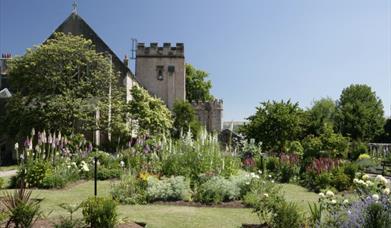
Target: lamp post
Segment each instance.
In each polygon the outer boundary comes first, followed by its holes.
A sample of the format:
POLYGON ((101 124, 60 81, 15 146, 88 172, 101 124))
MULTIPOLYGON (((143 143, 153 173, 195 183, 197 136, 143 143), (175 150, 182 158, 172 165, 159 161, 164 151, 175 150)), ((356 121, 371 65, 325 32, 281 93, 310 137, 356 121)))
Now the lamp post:
POLYGON ((97 194, 97 162, 98 160, 96 156, 94 156, 94 195, 96 198, 97 194))

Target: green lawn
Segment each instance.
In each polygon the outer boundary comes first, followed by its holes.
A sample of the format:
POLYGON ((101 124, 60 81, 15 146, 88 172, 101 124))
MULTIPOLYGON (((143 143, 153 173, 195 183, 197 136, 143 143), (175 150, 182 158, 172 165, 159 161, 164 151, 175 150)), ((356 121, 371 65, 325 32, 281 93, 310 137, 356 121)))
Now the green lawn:
MULTIPOLYGON (((149 227, 238 227, 243 223, 257 223, 258 219, 255 215, 251 213, 251 209, 208 208, 187 207, 155 205, 137 205, 133 206, 125 205, 120 205, 119 210, 121 217, 132 221, 146 222, 149 227)), ((93 182, 89 181, 80 183, 62 190, 34 190, 33 197, 43 198, 42 205, 46 213, 52 212, 49 215, 50 218, 55 218, 61 215, 66 215, 66 212, 57 205, 61 203, 78 203, 90 196, 93 196, 93 182)), ((307 203, 317 201, 317 194, 309 192, 304 188, 293 184, 281 184, 282 190, 285 194, 286 198, 290 201, 296 202, 304 210, 308 209, 307 203)), ((111 181, 100 181, 98 184, 98 196, 109 196, 111 181)), ((80 216, 80 210, 77 215, 80 216)))

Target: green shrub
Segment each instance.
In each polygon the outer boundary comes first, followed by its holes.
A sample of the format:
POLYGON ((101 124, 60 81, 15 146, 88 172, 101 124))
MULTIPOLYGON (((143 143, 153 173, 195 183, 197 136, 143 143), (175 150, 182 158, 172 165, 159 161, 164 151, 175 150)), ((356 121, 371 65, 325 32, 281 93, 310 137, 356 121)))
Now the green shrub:
POLYGON ((296 154, 302 156, 304 152, 304 149, 300 142, 301 141, 290 141, 287 145, 287 152, 292 154, 296 154))
POLYGON ((63 176, 56 174, 50 174, 52 175, 44 176, 46 177, 42 180, 41 187, 46 188, 57 188, 59 189, 65 187, 67 180, 63 176))
POLYGON ((255 178, 256 179, 261 177, 258 174, 245 172, 246 171, 240 171, 235 175, 231 176, 229 179, 230 182, 240 190, 240 198, 242 198, 250 189, 250 185, 251 181, 255 178))
POLYGON ((91 197, 82 202, 82 210, 83 218, 86 224, 87 224, 91 227, 98 227, 113 228, 117 223, 118 215, 116 209, 116 204, 113 200, 105 198, 99 197, 91 197))
POLYGON ((27 190, 23 188, 14 191, 13 193, 9 192, 5 192, 4 196, 1 200, 2 205, 5 209, 5 211, 8 215, 8 219, 6 227, 10 227, 11 224, 14 224, 15 227, 30 227, 34 224, 36 220, 42 213, 40 206, 40 201, 33 201, 31 198, 32 191, 27 190))
MULTIPOLYGON (((100 166, 98 167, 97 168, 97 179, 100 180, 106 180, 111 179, 118 178, 121 176, 122 172, 123 171, 119 168, 108 168, 100 166)), ((92 176, 94 175, 92 174, 91 174, 92 176)), ((92 171, 93 173, 93 170, 92 171)))
POLYGON ((4 178, 0 177, 0 189, 4 188, 5 187, 4 184, 5 180, 4 182, 4 178))
MULTIPOLYGON (((28 162, 25 167, 26 169, 25 179, 26 183, 29 187, 42 187, 42 183, 45 177, 51 175, 52 173, 52 166, 49 162, 42 160, 35 160, 28 162)), ((21 172, 18 174, 22 174, 21 172)))
POLYGON ((358 160, 371 159, 371 156, 369 154, 365 153, 361 154, 360 154, 358 158, 358 160))
POLYGON ((352 184, 350 177, 341 171, 336 171, 338 172, 334 172, 332 183, 332 186, 336 188, 339 191, 343 191, 349 189, 349 188, 352 184))
POLYGON ((190 186, 190 182, 185 179, 185 177, 181 176, 166 178, 160 180, 153 176, 149 176, 147 180, 148 184, 147 189, 147 195, 148 201, 154 201, 161 200, 165 201, 178 200, 183 200, 187 201, 191 200, 191 194, 192 194, 190 186))
POLYGON ((368 228, 386 228, 390 227, 391 221, 391 217, 390 213, 383 207, 385 206, 380 203, 373 203, 367 207, 365 211, 365 222, 363 227, 368 228))
POLYGON ((297 174, 297 171, 294 166, 286 164, 280 166, 279 178, 280 182, 284 183, 288 183, 291 179, 293 177, 297 174))
POLYGON ((355 177, 358 170, 358 166, 354 163, 348 162, 350 163, 345 163, 343 166, 343 172, 347 175, 348 175, 351 181, 352 182, 355 177))
POLYGON ((214 176, 202 184, 198 187, 196 196, 196 200, 200 202, 209 204, 212 203, 220 203, 224 201, 238 199, 240 196, 240 188, 230 181, 220 176, 214 176))
POLYGON ((57 228, 67 228, 82 227, 82 221, 79 219, 75 219, 74 220, 73 215, 81 206, 81 204, 71 205, 73 204, 67 204, 63 203, 63 204, 58 205, 69 213, 69 217, 60 217, 60 219, 59 223, 55 224, 54 227, 57 228))
POLYGON ((271 172, 277 172, 278 170, 279 164, 279 160, 278 158, 273 156, 274 157, 268 157, 266 163, 266 169, 271 172))
POLYGON ((331 186, 332 182, 332 173, 330 172, 323 172, 318 174, 315 172, 307 172, 303 174, 303 185, 307 188, 313 191, 318 192, 323 189, 326 189, 331 186))
POLYGON ((303 218, 301 214, 297 205, 297 204, 291 202, 289 203, 285 202, 287 201, 283 201, 279 203, 278 203, 274 210, 273 209, 272 221, 273 227, 280 228, 298 228, 302 227, 303 223, 303 218))
POLYGON ((138 179, 133 175, 130 172, 129 174, 123 175, 120 182, 113 185, 112 186, 111 190, 111 194, 113 198, 121 203, 126 204, 144 204, 147 202, 146 189, 146 182, 142 180, 138 179))
POLYGON ((312 135, 309 135, 303 139, 302 144, 304 152, 304 156, 305 158, 314 157, 319 157, 322 150, 323 145, 321 139, 312 135))
POLYGON ((351 149, 350 158, 353 160, 359 159, 360 155, 364 154, 368 152, 368 147, 366 143, 360 142, 359 141, 351 144, 351 149))

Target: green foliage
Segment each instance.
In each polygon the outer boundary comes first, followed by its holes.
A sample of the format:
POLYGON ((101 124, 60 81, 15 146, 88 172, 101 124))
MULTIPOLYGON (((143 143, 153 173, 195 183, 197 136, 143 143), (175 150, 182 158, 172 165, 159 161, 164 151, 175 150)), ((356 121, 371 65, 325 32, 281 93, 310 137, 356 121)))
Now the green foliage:
POLYGON ((113 168, 99 167, 97 171, 97 179, 100 180, 105 180, 117 178, 121 178, 120 177, 122 173, 122 170, 119 168, 113 168))
POLYGON ((191 104, 189 102, 185 101, 176 101, 173 108, 174 121, 173 125, 172 134, 174 138, 179 138, 183 132, 187 132, 190 130, 194 136, 198 135, 199 131, 201 127, 196 115, 195 111, 191 104))
POLYGON ((74 220, 73 215, 81 206, 81 204, 78 204, 74 205, 62 203, 62 204, 58 205, 69 213, 69 217, 62 217, 60 218, 60 222, 54 225, 55 228, 69 228, 82 227, 81 220, 79 219, 75 219, 74 220))
POLYGON ((371 204, 366 208, 365 213, 365 222, 363 227, 368 228, 384 228, 388 227, 391 223, 391 217, 390 212, 385 209, 383 204, 374 202, 376 203, 371 204))
POLYGON ((307 125, 307 134, 311 134, 317 136, 321 134, 323 129, 324 125, 328 125, 334 127, 335 123, 336 109, 336 105, 335 101, 330 98, 322 98, 322 99, 315 101, 314 102, 313 106, 307 112, 308 121, 307 125))
POLYGON ((5 186, 4 185, 5 183, 4 178, 0 177, 0 189, 4 188, 5 186))
POLYGON ((39 217, 42 213, 40 206, 40 202, 32 200, 31 197, 32 191, 27 190, 23 188, 15 190, 13 193, 7 191, 4 193, 4 197, 0 200, 5 210, 9 217, 7 222, 6 227, 8 227, 12 224, 17 228, 24 228, 31 227, 39 217))
POLYGON ((138 179, 133 175, 130 173, 121 176, 121 181, 112 185, 111 192, 112 197, 117 201, 124 204, 145 204, 147 201, 146 190, 146 182, 140 179, 138 179))
POLYGON ((167 201, 171 201, 182 200, 187 201, 191 200, 191 195, 192 193, 190 187, 190 182, 182 176, 178 176, 174 177, 158 179, 154 176, 150 176, 147 180, 148 184, 147 189, 147 193, 148 201, 152 202, 160 200, 167 201))
POLYGON ((333 174, 332 185, 339 191, 343 191, 349 189, 349 188, 352 184, 352 181, 349 176, 342 171, 343 170, 337 169, 337 171, 334 171, 333 174))
POLYGON ((278 158, 278 157, 270 156, 272 157, 267 157, 266 164, 266 169, 271 172, 274 173, 272 172, 277 172, 278 170, 279 164, 280 166, 280 162, 278 158))
POLYGON ((50 163, 45 161, 40 161, 36 160, 38 161, 32 161, 27 163, 25 167, 25 178, 26 184, 30 187, 42 187, 43 182, 44 178, 52 174, 53 171, 50 163))
POLYGON ((292 103, 289 101, 285 102, 283 101, 279 102, 273 101, 274 102, 267 101, 269 102, 264 102, 258 107, 255 114, 247 118, 249 122, 242 126, 241 131, 248 138, 253 138, 258 142, 262 142, 262 150, 268 150, 285 151, 288 142, 300 139, 303 129, 304 116, 303 112, 299 107, 297 103, 292 103))
POLYGON ((190 64, 186 64, 186 98, 189 102, 196 101, 209 101, 213 99, 213 97, 210 93, 210 89, 212 88, 212 85, 210 80, 206 80, 208 76, 208 73, 204 71, 200 70, 198 70, 191 65, 190 64))
POLYGON ((192 182, 197 182, 202 175, 220 175, 228 177, 236 173, 240 168, 240 159, 235 157, 231 154, 225 154, 221 149, 216 136, 208 134, 206 130, 203 130, 194 140, 190 133, 178 140, 174 141, 169 140, 162 149, 157 157, 159 158, 162 168, 161 173, 166 176, 184 176, 190 178, 192 182))
POLYGON ((303 223, 303 219, 302 215, 299 211, 297 204, 290 202, 282 201, 282 202, 278 204, 274 211, 274 215, 272 217, 272 227, 281 228, 288 228, 286 227, 294 228, 298 228, 302 227, 303 223))
MULTIPOLYGON (((14 93, 7 103, 6 115, 1 124, 10 136, 23 136, 28 134, 33 127, 38 130, 47 129, 54 129, 68 134, 77 129, 81 131, 96 129, 95 117, 92 113, 96 104, 103 109, 107 104, 107 97, 109 80, 117 81, 109 73, 110 66, 107 57, 96 52, 92 42, 79 36, 67 35, 60 33, 56 33, 53 38, 38 46, 28 50, 24 56, 14 58, 10 63, 9 73, 10 83, 14 93)), ((104 125, 97 127, 103 129, 104 125)))
POLYGON ((76 166, 63 162, 65 163, 60 163, 56 165, 53 169, 52 174, 51 172, 48 176, 47 174, 42 181, 42 185, 38 187, 47 188, 59 188, 57 189, 63 188, 70 182, 76 181, 80 178, 79 171, 76 166))
MULTIPOLYGON (((350 158, 354 160, 359 159, 361 157, 361 159, 365 158, 361 156, 362 154, 370 155, 366 154, 368 152, 368 148, 367 144, 359 141, 356 142, 353 142, 351 145, 351 151, 350 158)), ((368 158, 370 158, 369 156, 368 158)))
POLYGON ((216 203, 214 204, 220 203, 224 201, 229 201, 234 200, 239 198, 240 194, 240 188, 230 181, 220 176, 214 176, 198 187, 196 196, 196 200, 203 203, 216 203))
POLYGON ((300 156, 302 156, 304 151, 304 149, 300 142, 301 141, 290 141, 289 143, 288 141, 287 148, 287 152, 292 154, 296 154, 300 156))
POLYGON ((156 135, 168 133, 172 126, 172 118, 171 113, 165 105, 163 101, 158 98, 155 98, 149 95, 147 91, 137 86, 133 86, 131 91, 132 99, 129 104, 129 110, 132 121, 135 121, 138 129, 138 134, 145 134, 156 135))
POLYGON ((343 90, 337 105, 338 114, 337 115, 337 124, 338 128, 343 135, 351 137, 353 140, 370 141, 376 136, 382 133, 385 121, 382 101, 376 95, 368 85, 351 85, 343 90))
POLYGON ((100 197, 91 197, 86 200, 82 202, 82 212, 85 223, 92 227, 99 227, 114 228, 118 221, 118 215, 116 209, 117 205, 113 200, 100 197))
POLYGON ((310 158, 314 157, 316 158, 322 156, 326 157, 339 158, 346 158, 347 156, 349 145, 349 140, 345 137, 340 134, 334 132, 330 125, 325 125, 323 126, 321 134, 318 136, 309 135, 303 139, 302 143, 304 151, 304 158, 310 158))

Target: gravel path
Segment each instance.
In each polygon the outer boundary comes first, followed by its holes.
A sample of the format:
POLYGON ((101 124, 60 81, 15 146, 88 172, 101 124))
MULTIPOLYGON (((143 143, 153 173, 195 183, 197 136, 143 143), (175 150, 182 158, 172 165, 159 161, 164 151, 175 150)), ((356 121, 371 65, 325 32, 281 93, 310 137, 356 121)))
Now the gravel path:
POLYGON ((16 175, 17 171, 18 170, 10 170, 6 171, 0 171, 0 177, 5 177, 12 176, 16 175))

